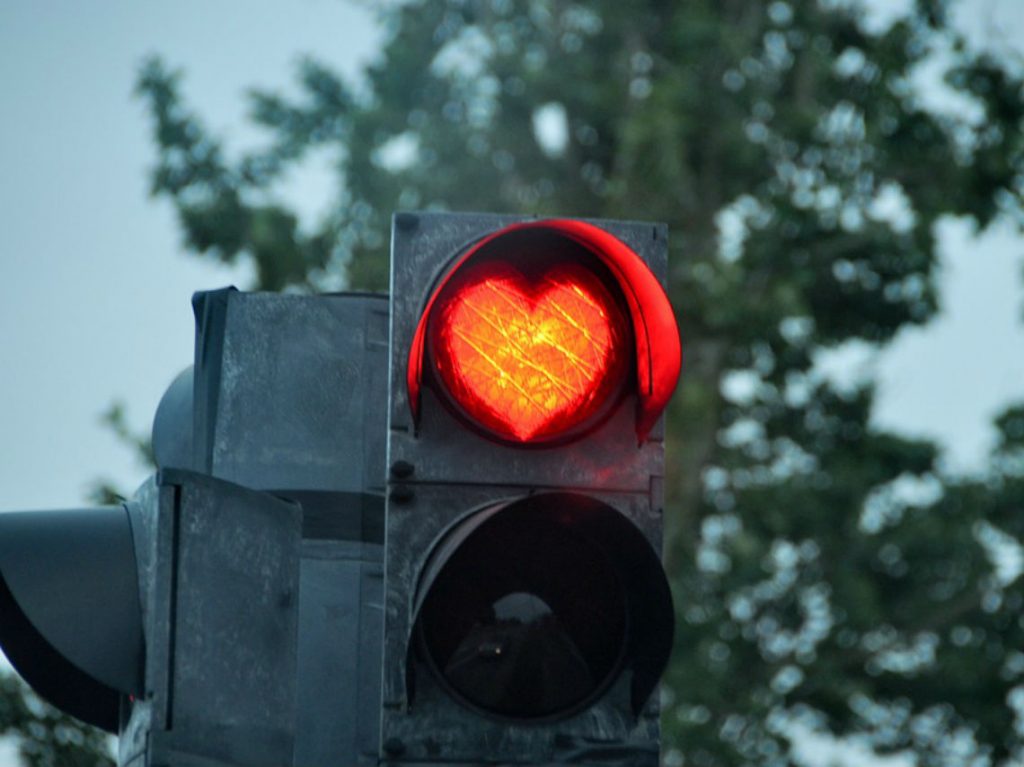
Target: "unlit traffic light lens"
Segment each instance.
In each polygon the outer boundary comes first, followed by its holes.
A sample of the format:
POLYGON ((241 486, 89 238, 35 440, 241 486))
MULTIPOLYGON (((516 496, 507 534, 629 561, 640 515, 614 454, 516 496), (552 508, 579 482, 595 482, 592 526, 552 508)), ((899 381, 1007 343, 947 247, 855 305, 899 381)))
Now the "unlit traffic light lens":
POLYGON ((522 720, 551 718, 571 713, 600 693, 619 671, 626 645, 627 597, 615 563, 582 530, 586 523, 577 509, 556 499, 551 502, 520 502, 480 522, 470 519, 468 533, 456 531, 454 548, 449 542, 419 613, 422 645, 435 672, 454 695, 472 706, 498 716, 522 720))
POLYGON ((516 266, 510 266, 511 258, 494 257, 467 265, 445 289, 433 318, 431 342, 434 365, 441 382, 458 407, 476 423, 498 436, 513 442, 541 442, 558 438, 596 419, 622 386, 628 370, 631 328, 620 302, 596 271, 602 268, 596 258, 579 259, 580 246, 558 237, 539 242, 529 235, 516 238, 526 252, 514 253, 516 266))

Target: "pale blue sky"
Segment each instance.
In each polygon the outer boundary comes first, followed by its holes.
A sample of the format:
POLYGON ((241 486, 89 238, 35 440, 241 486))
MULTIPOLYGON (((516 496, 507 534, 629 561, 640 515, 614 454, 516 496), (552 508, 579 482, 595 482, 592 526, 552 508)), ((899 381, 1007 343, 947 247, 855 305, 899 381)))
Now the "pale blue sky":
MULTIPOLYGON (((173 376, 191 362, 193 333, 190 299, 192 291, 248 282, 245 272, 203 264, 183 253, 170 206, 147 198, 147 169, 155 158, 144 108, 131 94, 138 64, 154 51, 187 72, 184 89, 190 103, 231 146, 250 145, 261 137, 244 123, 244 90, 251 85, 289 88, 299 55, 309 52, 352 76, 373 54, 380 38, 367 7, 329 0, 220 2, 96 2, 8 0, 0 5, 0 332, 0 510, 80 505, 90 480, 102 475, 127 488, 138 485, 146 473, 97 421, 112 397, 124 399, 133 426, 146 430, 160 396, 173 376)), ((882 377, 877 423, 943 440, 955 467, 980 468, 992 434, 987 421, 1009 398, 1024 396, 1024 334, 1021 330, 1024 240, 1005 226, 975 241, 962 223, 950 222, 941 229, 943 315, 927 328, 905 331, 889 351, 866 362, 882 377)), ((977 38, 1001 45, 1003 39, 1024 39, 1024 2, 973 0, 959 16, 977 38)), ((324 157, 319 165, 293 177, 286 191, 312 217, 331 199, 333 181, 324 157)), ((866 363, 856 352, 834 363, 840 367, 866 363)))
MULTIPOLYGON (((147 171, 155 156, 143 103, 131 97, 137 70, 144 56, 156 52, 186 71, 185 92, 190 103, 231 146, 251 145, 262 137, 245 123, 245 89, 251 86, 290 87, 298 58, 309 52, 352 76, 373 53, 380 37, 365 7, 329 0, 230 2, 7 2, 0 5, 0 204, 0 358, 5 372, 0 377, 0 510, 78 505, 92 479, 103 474, 132 489, 144 478, 144 472, 97 421, 112 397, 124 398, 132 424, 146 430, 164 387, 192 358, 193 328, 190 301, 192 291, 249 282, 243 270, 211 266, 183 254, 171 206, 147 198, 147 171)), ((331 198, 333 180, 325 162, 292 180, 287 191, 312 216, 331 198)))

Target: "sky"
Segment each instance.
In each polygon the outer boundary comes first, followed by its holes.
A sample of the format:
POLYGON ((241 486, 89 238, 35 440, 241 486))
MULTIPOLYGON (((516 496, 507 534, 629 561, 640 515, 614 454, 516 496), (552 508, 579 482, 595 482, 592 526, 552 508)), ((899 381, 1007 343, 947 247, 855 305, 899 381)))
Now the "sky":
MULTIPOLYGON (((288 2, 249 1, 244 4, 199 1, 78 3, 66 0, 42 3, 0 2, 0 92, 4 93, 0 139, 0 361, 0 510, 69 507, 82 504, 92 482, 102 475, 131 490, 141 484, 146 472, 100 423, 100 415, 115 398, 124 401, 132 428, 148 432, 159 397, 175 375, 191 363, 194 327, 190 301, 193 291, 251 282, 246 269, 215 266, 184 254, 172 207, 148 196, 148 174, 156 156, 143 103, 131 95, 141 60, 155 52, 186 72, 185 96, 211 129, 233 148, 253 146, 265 138, 245 122, 248 87, 289 88, 301 56, 309 52, 349 76, 373 56, 379 36, 368 7, 326 0, 288 2)), ((287 187, 298 204, 314 216, 333 195, 327 163, 292 180, 287 187)))
MULTIPOLYGON (((0 511, 83 506, 88 487, 100 476, 134 489, 147 473, 100 423, 100 415, 114 398, 124 401, 132 428, 147 432, 164 387, 192 360, 193 328, 190 299, 194 291, 250 282, 246 269, 212 265, 185 254, 169 203, 149 198, 147 172, 155 158, 146 109, 131 93, 141 61, 152 52, 185 71, 184 92, 190 105, 233 150, 253 146, 266 138, 245 123, 245 90, 252 86, 290 90, 299 56, 310 53, 350 77, 372 58, 381 38, 368 5, 319 0, 225 2, 112 0, 100 2, 8 0, 0 4, 0 339, 0 511)), ((823 362, 843 377, 875 372, 880 380, 876 425, 942 441, 951 470, 980 471, 992 440, 991 417, 1013 398, 1024 398, 1024 289, 1024 240, 1006 224, 975 238, 966 222, 949 220, 940 228, 942 314, 925 328, 906 330, 882 353, 853 348, 823 362)), ((999 47, 1024 38, 1024 3, 1007 0, 970 0, 957 16, 976 42, 999 47)), ((286 194, 311 217, 323 210, 335 191, 329 168, 323 157, 288 182, 286 194)), ((958 108, 924 72, 924 96, 942 108, 958 108)))

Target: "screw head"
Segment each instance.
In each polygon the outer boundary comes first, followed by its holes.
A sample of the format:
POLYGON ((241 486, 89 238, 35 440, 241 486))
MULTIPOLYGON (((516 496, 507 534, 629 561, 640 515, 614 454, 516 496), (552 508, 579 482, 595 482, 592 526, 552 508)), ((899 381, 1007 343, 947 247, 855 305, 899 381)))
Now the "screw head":
POLYGON ((414 465, 407 461, 399 460, 392 464, 390 471, 391 475, 396 478, 403 479, 410 477, 414 473, 415 469, 414 465))

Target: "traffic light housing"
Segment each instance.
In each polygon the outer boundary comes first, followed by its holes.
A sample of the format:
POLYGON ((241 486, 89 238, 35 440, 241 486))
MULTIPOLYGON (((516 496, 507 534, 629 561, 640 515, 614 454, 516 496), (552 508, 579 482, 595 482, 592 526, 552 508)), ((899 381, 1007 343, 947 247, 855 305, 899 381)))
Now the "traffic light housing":
POLYGON ((408 213, 396 215, 392 236, 391 320, 382 757, 389 763, 556 763, 616 752, 627 763, 657 763, 658 705, 652 694, 671 648, 673 620, 670 592, 660 565, 663 464, 661 413, 676 384, 680 362, 678 331, 662 285, 666 264, 665 228, 643 223, 521 219, 486 215, 408 213))
POLYGON ((128 511, 121 505, 88 510, 72 510, 40 513, 22 512, 0 514, 0 644, 12 665, 43 697, 79 719, 109 731, 118 729, 121 696, 141 694, 143 686, 143 634, 134 546, 128 511))
POLYGON ((212 291, 195 296, 195 365, 173 381, 157 410, 152 434, 157 473, 121 506, 72 511, 0 514, 0 644, 20 673, 45 698, 76 717, 119 734, 118 763, 124 767, 330 767, 339 764, 655 764, 658 756, 658 706, 654 690, 672 643, 672 607, 660 560, 663 410, 678 376, 680 343, 664 290, 665 229, 647 224, 429 213, 395 216, 392 297, 354 293, 308 296, 212 291))
POLYGON ((42 697, 76 717, 119 735, 118 763, 125 767, 332 767, 338 764, 376 764, 379 726, 385 410, 388 310, 387 296, 360 294, 309 296, 245 293, 227 289, 197 294, 193 302, 196 324, 195 365, 172 382, 157 410, 152 436, 158 472, 123 506, 73 511, 0 513, 0 644, 24 678, 42 697))

